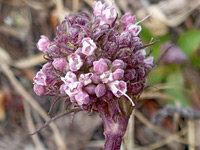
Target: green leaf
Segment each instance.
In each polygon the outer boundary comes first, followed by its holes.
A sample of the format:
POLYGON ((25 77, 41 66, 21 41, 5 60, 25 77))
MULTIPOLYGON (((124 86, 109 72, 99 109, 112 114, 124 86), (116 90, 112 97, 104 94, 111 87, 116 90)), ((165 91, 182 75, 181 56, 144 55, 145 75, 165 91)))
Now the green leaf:
POLYGON ((147 85, 152 85, 161 84, 163 79, 164 79, 165 73, 165 68, 163 67, 157 67, 156 69, 151 71, 149 75, 147 77, 147 85))
MULTIPOLYGON (((166 80, 166 83, 171 85, 175 88, 170 89, 166 89, 165 92, 167 94, 175 98, 175 100, 177 100, 181 105, 182 106, 188 106, 189 104, 188 100, 186 98, 183 93, 184 81, 183 75, 182 74, 180 70, 177 69, 175 70, 169 74, 166 80)), ((166 101, 170 104, 176 105, 174 104, 177 103, 173 100, 170 100, 166 101)))
POLYGON ((177 42, 181 49, 184 51, 185 55, 189 57, 190 58, 194 52, 196 47, 197 47, 200 42, 200 30, 190 30, 186 32, 179 37, 177 42))

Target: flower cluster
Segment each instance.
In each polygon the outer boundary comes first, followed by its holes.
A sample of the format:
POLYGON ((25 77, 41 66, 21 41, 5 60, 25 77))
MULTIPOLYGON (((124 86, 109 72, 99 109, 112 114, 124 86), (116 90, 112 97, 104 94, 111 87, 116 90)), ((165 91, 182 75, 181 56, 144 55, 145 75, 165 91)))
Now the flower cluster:
MULTIPOLYGON (((34 79, 34 90, 37 95, 47 95, 61 97, 69 97, 71 103, 85 110, 92 110, 98 112, 103 109, 99 106, 109 107, 115 103, 117 108, 120 100, 125 101, 133 106, 135 103, 135 97, 143 91, 146 81, 146 76, 152 68, 153 64, 153 57, 147 57, 145 49, 143 49, 142 42, 139 36, 141 29, 136 20, 136 16, 131 16, 130 12, 123 15, 119 21, 117 12, 113 6, 109 6, 100 2, 94 2, 93 9, 93 15, 89 16, 87 13, 71 14, 67 15, 62 23, 56 28, 56 36, 52 42, 45 36, 43 34, 37 44, 37 48, 41 51, 45 53, 45 57, 48 61, 36 75, 34 79)), ((104 114, 106 117, 106 108, 104 108, 104 114)), ((117 110, 119 111, 115 115, 124 111, 117 110)), ((103 117, 100 112, 100 116, 103 117)))

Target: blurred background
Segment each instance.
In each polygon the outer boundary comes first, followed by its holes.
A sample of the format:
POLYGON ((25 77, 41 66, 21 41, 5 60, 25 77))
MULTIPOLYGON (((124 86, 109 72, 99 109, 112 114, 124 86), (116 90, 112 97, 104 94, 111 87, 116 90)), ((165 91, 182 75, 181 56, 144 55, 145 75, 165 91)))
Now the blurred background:
MULTIPOLYGON (((93 114, 89 117, 87 113, 82 112, 75 115, 67 115, 56 121, 36 135, 32 136, 28 135, 35 131, 51 118, 64 110, 64 105, 62 100, 56 104, 52 113, 47 115, 50 106, 54 99, 51 97, 40 97, 34 94, 32 87, 33 83, 33 78, 38 70, 45 61, 42 54, 36 49, 36 44, 41 35, 45 35, 52 40, 55 35, 55 28, 63 19, 66 14, 84 11, 91 14, 92 10, 93 0, 0 0, 0 150, 101 150, 104 144, 103 127, 101 120, 97 114, 93 114)), ((121 150, 128 150, 200 150, 200 47, 200 0, 106 0, 102 1, 115 6, 120 16, 127 12, 136 15, 139 21, 150 14, 150 17, 141 23, 142 31, 140 35, 145 45, 153 41, 160 40, 148 49, 152 50, 151 54, 157 61, 169 46, 174 45, 159 63, 155 69, 148 75, 148 82, 149 88, 141 95, 140 102, 131 117, 126 135, 125 135, 121 150)))

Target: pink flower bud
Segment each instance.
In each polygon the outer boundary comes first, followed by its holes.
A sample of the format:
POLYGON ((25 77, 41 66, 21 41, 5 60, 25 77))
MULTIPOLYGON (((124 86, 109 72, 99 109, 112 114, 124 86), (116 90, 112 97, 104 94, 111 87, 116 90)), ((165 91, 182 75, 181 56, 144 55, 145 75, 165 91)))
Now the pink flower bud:
POLYGON ((112 25, 115 20, 116 20, 117 15, 116 8, 115 10, 114 6, 108 6, 105 4, 104 4, 102 9, 101 16, 101 20, 100 25, 102 25, 107 24, 112 25))
POLYGON ((82 58, 85 56, 82 52, 82 48, 78 48, 75 52, 75 54, 77 54, 82 58))
POLYGON ((124 29, 126 29, 126 27, 130 24, 136 24, 136 17, 135 16, 131 16, 131 13, 125 13, 121 18, 120 22, 121 22, 124 29))
POLYGON ((105 85, 103 84, 98 84, 95 89, 95 93, 98 98, 103 96, 103 94, 104 96, 107 90, 105 85))
POLYGON ((108 70, 108 66, 105 60, 101 58, 100 60, 96 61, 93 62, 93 68, 94 72, 96 72, 98 74, 102 74, 102 73, 107 71, 108 70))
POLYGON ((71 71, 76 71, 80 69, 82 67, 83 63, 83 62, 81 58, 78 54, 72 53, 74 54, 69 55, 68 57, 69 67, 71 71))
POLYGON ((122 81, 120 81, 116 80, 116 81, 109 83, 109 87, 112 92, 115 96, 119 98, 120 97, 125 94, 127 90, 127 86, 126 82, 122 81))
POLYGON ((48 85, 47 84, 47 77, 45 73, 44 73, 42 69, 38 72, 37 72, 36 76, 33 78, 34 82, 39 85, 44 86, 48 85))
POLYGON ((112 72, 111 71, 107 71, 103 73, 100 77, 102 83, 106 83, 114 81, 113 80, 112 72))
POLYGON ((136 71, 133 69, 128 69, 130 70, 126 70, 125 75, 124 75, 126 80, 131 80, 135 79, 136 75, 136 71))
POLYGON ((125 67, 125 65, 123 61, 119 59, 115 59, 117 60, 114 60, 111 66, 111 70, 114 71, 118 69, 124 69, 125 67))
POLYGON ((72 83, 77 81, 77 77, 76 74, 72 73, 74 72, 68 71, 66 75, 64 76, 66 77, 61 77, 61 80, 66 84, 72 83))
POLYGON ((92 78, 91 78, 93 83, 97 84, 101 82, 100 76, 96 74, 93 74, 92 78))
POLYGON ((92 73, 88 73, 86 74, 81 74, 79 78, 79 80, 83 85, 87 85, 91 83, 92 82, 91 77, 94 75, 92 73))
POLYGON ((39 50, 43 52, 46 52, 48 50, 46 48, 51 44, 51 40, 50 42, 49 40, 46 36, 42 35, 40 39, 36 45, 38 49, 39 50))
POLYGON ((101 14, 102 9, 103 5, 101 1, 96 2, 98 1, 94 1, 93 8, 93 12, 96 16, 100 16, 101 14))
POLYGON ((124 76, 124 70, 120 69, 118 69, 114 71, 112 75, 114 80, 121 80, 124 76))
POLYGON ((93 95, 95 94, 95 87, 97 87, 93 84, 90 84, 86 86, 85 89, 85 90, 88 94, 93 95))
POLYGON ((129 26, 128 24, 126 31, 127 31, 133 36, 138 36, 141 30, 142 30, 141 26, 139 26, 135 24, 130 24, 129 26))
POLYGON ((145 64, 151 66, 153 65, 153 57, 151 56, 149 57, 147 57, 144 61, 145 64))
POLYGON ((106 99, 107 100, 108 100, 112 99, 114 95, 113 94, 110 90, 107 90, 105 95, 104 95, 106 99))
POLYGON ((52 64, 56 70, 63 71, 67 71, 69 66, 68 65, 68 64, 65 58, 58 58, 54 59, 54 61, 52 63, 52 64))
POLYGON ((129 43, 130 45, 132 38, 131 40, 131 36, 129 32, 125 31, 123 31, 120 36, 119 39, 119 47, 121 48, 129 46, 129 43))
POLYGON ((85 92, 81 91, 75 95, 75 99, 78 105, 82 106, 84 104, 88 104, 90 100, 89 95, 85 92))
POLYGON ((92 66, 92 65, 96 58, 95 55, 89 55, 91 56, 86 56, 85 60, 85 64, 88 66, 92 66))
POLYGON ((60 87, 60 94, 66 95, 65 89, 66 89, 67 84, 62 84, 60 87))
POLYGON ((46 92, 46 87, 41 85, 35 84, 34 83, 33 89, 35 93, 39 96, 41 96, 45 94, 46 92))
POLYGON ((87 38, 82 39, 82 53, 86 55, 87 56, 94 54, 94 53, 97 48, 95 43, 94 42, 91 38, 87 37, 87 38))

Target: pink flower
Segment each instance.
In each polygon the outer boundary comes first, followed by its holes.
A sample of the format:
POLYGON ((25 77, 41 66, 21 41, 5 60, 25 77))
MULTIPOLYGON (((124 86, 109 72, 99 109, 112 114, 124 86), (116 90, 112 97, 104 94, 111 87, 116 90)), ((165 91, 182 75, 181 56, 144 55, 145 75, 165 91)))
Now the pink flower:
POLYGON ((136 17, 135 16, 131 16, 131 13, 125 13, 121 18, 120 22, 121 22, 124 29, 126 29, 126 27, 130 24, 136 24, 136 17))
POLYGON ((151 56, 149 57, 147 57, 144 61, 145 64, 152 66, 153 64, 153 57, 151 56))
POLYGON ((66 75, 64 76, 66 77, 61 77, 61 80, 66 84, 72 83, 77 81, 77 78, 76 74, 70 71, 68 71, 66 75))
POLYGON ((126 82, 122 81, 123 80, 119 81, 117 80, 115 81, 108 84, 108 85, 110 89, 115 96, 119 98, 120 97, 123 95, 128 98, 130 102, 131 102, 133 106, 135 105, 131 98, 126 94, 127 90, 127 86, 126 82))
POLYGON ((127 27, 126 31, 127 31, 133 36, 138 36, 141 30, 142 30, 141 26, 139 26, 135 24, 129 24, 127 27))
POLYGON ((82 67, 83 63, 83 62, 81 58, 78 54, 74 53, 68 56, 69 67, 71 71, 77 71, 78 70, 82 67))
POLYGON ((69 66, 65 58, 55 58, 53 62, 52 63, 52 64, 56 70, 63 71, 68 71, 69 67, 69 66))
POLYGON ((49 40, 46 36, 42 35, 41 38, 36 45, 39 50, 43 52, 46 52, 46 48, 51 44, 51 40, 50 42, 49 40))
POLYGON ((47 84, 47 77, 45 73, 44 73, 42 69, 38 72, 37 73, 33 80, 34 80, 35 83, 42 86, 46 86, 47 84))
POLYGON ((115 8, 113 7, 115 6, 108 6, 105 4, 104 3, 101 14, 101 18, 100 25, 102 25, 107 24, 112 25, 114 21, 115 21, 117 17, 117 13, 115 8))
POLYGON ((105 94, 107 90, 105 85, 103 84, 98 84, 95 89, 95 93, 97 97, 102 97, 104 94, 105 96, 105 94))
POLYGON ((93 40, 89 37, 85 38, 82 40, 82 53, 86 55, 86 56, 90 56, 90 55, 94 54, 95 50, 97 49, 96 45, 93 40))
POLYGON ((112 72, 111 71, 107 71, 103 73, 100 77, 102 83, 106 83, 114 81, 113 80, 112 72))
POLYGON ((91 77, 94 75, 92 73, 89 73, 85 74, 81 74, 79 78, 79 82, 83 83, 83 85, 87 85, 91 83, 92 82, 91 77))
POLYGON ((102 74, 102 73, 107 71, 108 70, 108 66, 105 60, 101 58, 100 60, 96 61, 93 62, 93 68, 94 72, 96 72, 98 74, 102 74))
POLYGON ((100 16, 101 14, 102 9, 103 5, 101 1, 96 2, 98 1, 94 1, 93 8, 93 12, 96 16, 100 16))
POLYGON ((35 84, 34 84, 33 88, 35 93, 39 96, 41 96, 45 94, 46 92, 46 87, 41 85, 35 84))
POLYGON ((127 86, 126 82, 122 81, 120 81, 116 80, 116 81, 109 83, 109 87, 112 92, 115 96, 119 98, 120 97, 123 95, 125 95, 123 94, 127 92, 127 86))
POLYGON ((121 80, 124 76, 124 70, 120 69, 118 69, 114 71, 112 75, 114 80, 121 80))
POLYGON ((111 70, 114 71, 118 69, 124 69, 125 67, 125 65, 123 61, 119 59, 117 59, 113 61, 111 66, 111 70))
POLYGON ((80 91, 79 93, 75 95, 75 99, 78 105, 82 106, 84 104, 88 104, 90 100, 89 96, 86 92, 80 91))
POLYGON ((80 92, 82 91, 82 84, 79 82, 71 82, 73 83, 65 84, 62 90, 64 90, 67 95, 71 98, 72 98, 80 92))

